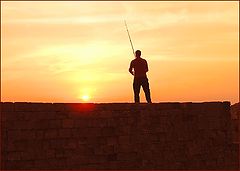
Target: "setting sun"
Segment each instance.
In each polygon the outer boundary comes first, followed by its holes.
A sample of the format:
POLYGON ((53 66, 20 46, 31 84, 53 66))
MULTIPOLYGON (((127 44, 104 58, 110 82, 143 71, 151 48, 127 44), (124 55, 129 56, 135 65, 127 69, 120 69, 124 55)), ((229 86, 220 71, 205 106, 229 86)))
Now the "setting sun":
POLYGON ((89 95, 83 95, 82 98, 83 101, 89 101, 90 98, 89 95))

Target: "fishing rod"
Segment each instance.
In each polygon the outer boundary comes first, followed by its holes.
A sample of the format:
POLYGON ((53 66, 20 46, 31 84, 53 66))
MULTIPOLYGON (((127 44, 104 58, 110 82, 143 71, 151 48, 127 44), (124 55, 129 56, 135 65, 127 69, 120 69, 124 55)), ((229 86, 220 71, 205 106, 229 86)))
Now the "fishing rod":
POLYGON ((135 55, 135 53, 132 41, 129 33, 127 25, 126 20, 124 20, 126 28, 128 35, 131 45, 133 53, 134 57, 135 55))

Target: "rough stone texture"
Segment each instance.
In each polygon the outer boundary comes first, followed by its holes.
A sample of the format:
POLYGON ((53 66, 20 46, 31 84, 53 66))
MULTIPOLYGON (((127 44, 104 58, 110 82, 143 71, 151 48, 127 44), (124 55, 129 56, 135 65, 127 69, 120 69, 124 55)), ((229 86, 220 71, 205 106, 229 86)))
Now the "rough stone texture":
POLYGON ((240 102, 238 103, 237 103, 231 106, 231 116, 232 122, 231 126, 233 141, 234 143, 238 143, 239 145, 240 141, 240 137, 239 133, 240 127, 240 102))
POLYGON ((71 104, 57 103, 53 104, 49 103, 1 103, 1 169, 24 169, 128 169, 209 169, 239 169, 239 145, 232 142, 230 106, 230 102, 208 102, 204 103, 172 103, 138 104, 71 104))

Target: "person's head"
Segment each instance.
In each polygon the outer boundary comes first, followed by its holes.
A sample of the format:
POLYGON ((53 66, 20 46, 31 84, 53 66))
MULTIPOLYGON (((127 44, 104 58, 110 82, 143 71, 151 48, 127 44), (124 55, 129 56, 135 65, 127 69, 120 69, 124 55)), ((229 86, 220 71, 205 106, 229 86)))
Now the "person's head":
POLYGON ((141 56, 141 51, 140 50, 136 50, 135 54, 136 58, 142 57, 141 56))

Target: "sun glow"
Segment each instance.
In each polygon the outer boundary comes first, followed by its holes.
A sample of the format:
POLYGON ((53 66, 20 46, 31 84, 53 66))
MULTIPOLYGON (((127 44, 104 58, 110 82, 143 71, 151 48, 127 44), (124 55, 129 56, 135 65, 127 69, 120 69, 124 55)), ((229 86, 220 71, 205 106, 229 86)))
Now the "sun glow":
POLYGON ((84 95, 80 98, 84 101, 85 101, 85 102, 90 100, 90 96, 88 95, 84 95))
MULTIPOLYGON (((194 2, 183 2, 137 1, 133 2, 125 1, 108 2, 66 1, 59 2, 47 1, 34 2, 30 1, 1 1, 1 32, 2 39, 1 68, 1 101, 7 102, 22 101, 60 102, 67 103, 77 102, 84 103, 96 103, 133 102, 132 75, 127 71, 133 57, 127 31, 123 20, 126 19, 131 37, 133 41, 134 48, 142 50, 142 55, 148 62, 149 71, 147 75, 149 79, 151 94, 153 102, 172 101, 229 101, 233 104, 239 101, 239 7, 237 2, 208 2, 204 1, 194 2)), ((144 94, 141 88, 142 97, 139 101, 144 101, 144 94)))

